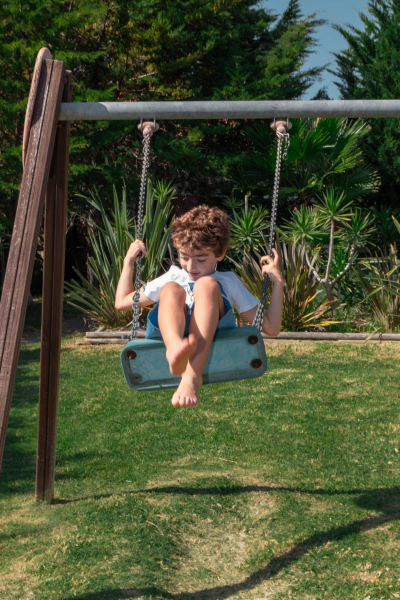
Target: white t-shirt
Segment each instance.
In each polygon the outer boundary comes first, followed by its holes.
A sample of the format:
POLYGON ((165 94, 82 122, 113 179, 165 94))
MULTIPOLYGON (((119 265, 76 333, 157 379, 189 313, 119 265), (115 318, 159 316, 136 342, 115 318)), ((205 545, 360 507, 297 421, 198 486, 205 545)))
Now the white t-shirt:
MULTIPOLYGON (((245 312, 255 307, 259 302, 257 298, 248 291, 233 272, 216 272, 210 275, 220 283, 224 291, 224 295, 232 306, 240 313, 245 312)), ((160 292, 165 284, 169 282, 174 282, 180 285, 186 292, 186 304, 190 309, 193 304, 193 298, 188 281, 192 282, 188 274, 183 270, 176 266, 171 266, 168 272, 143 286, 143 292, 149 299, 155 302, 159 301, 160 292)))

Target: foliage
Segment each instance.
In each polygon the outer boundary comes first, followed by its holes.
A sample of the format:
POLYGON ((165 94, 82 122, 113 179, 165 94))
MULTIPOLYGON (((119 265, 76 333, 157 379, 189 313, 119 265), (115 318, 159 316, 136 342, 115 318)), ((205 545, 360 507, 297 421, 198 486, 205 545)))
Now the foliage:
POLYGON ((264 234, 269 226, 266 220, 268 216, 268 211, 259 207, 251 207, 247 213, 243 208, 239 214, 233 209, 234 217, 230 219, 231 235, 231 241, 230 245, 236 254, 251 253, 258 252, 264 240, 264 234))
POLYGON ((283 243, 276 246, 280 255, 280 260, 283 265, 283 272, 285 277, 284 298, 283 328, 289 331, 297 331, 303 329, 328 326, 336 322, 326 318, 326 313, 330 308, 330 304, 324 296, 318 282, 313 278, 305 260, 305 249, 304 245, 299 246, 283 243))
MULTIPOLYGON (((345 308, 345 319, 349 314, 351 309, 360 303, 364 297, 357 280, 352 270, 353 269, 348 269, 342 277, 340 277, 337 283, 337 299, 345 308)), ((339 244, 334 247, 331 268, 331 274, 332 278, 336 277, 345 270, 348 260, 348 253, 342 245, 339 244)), ((355 252, 353 260, 353 264, 357 261, 359 253, 355 252)), ((318 260, 322 260, 320 256, 318 260)))
POLYGON ((236 211, 237 213, 240 209, 244 208, 244 200, 241 198, 235 197, 233 194, 232 196, 224 201, 223 204, 225 208, 232 211, 235 221, 237 221, 237 216, 236 211))
POLYGON ((5 275, 6 265, 6 261, 5 252, 8 247, 11 236, 11 232, 12 224, 10 220, 0 215, 0 299, 3 286, 5 275))
POLYGON ((388 257, 383 257, 376 254, 375 257, 363 259, 354 269, 358 279, 366 296, 365 300, 368 304, 386 333, 392 331, 399 327, 400 310, 400 263, 397 258, 395 246, 391 245, 390 252, 388 257))
POLYGON ((340 289, 335 303, 334 288, 341 280, 349 270, 355 258, 357 247, 365 244, 373 229, 370 215, 363 216, 359 209, 351 210, 351 203, 347 201, 344 191, 340 194, 329 187, 320 199, 320 204, 308 209, 302 206, 294 211, 291 221, 286 221, 283 231, 286 238, 296 243, 304 244, 304 255, 308 265, 315 279, 325 287, 327 296, 333 308, 337 305, 340 299, 340 289), (336 267, 340 259, 343 266, 342 270, 335 273, 332 269, 335 249, 340 243, 346 247, 346 261, 342 254, 336 253, 336 267), (328 254, 325 261, 323 257, 323 244, 328 244, 328 254), (314 266, 310 259, 310 253, 319 259, 318 265, 314 266))
MULTIPOLYGON (((313 278, 305 260, 305 247, 281 242, 277 238, 275 246, 279 255, 280 267, 284 277, 284 296, 282 329, 288 331, 298 331, 304 329, 327 326, 336 322, 331 320, 326 320, 326 313, 331 306, 322 295, 322 291, 319 287, 319 283, 313 278)), ((243 284, 253 294, 260 299, 264 280, 259 260, 261 256, 257 255, 257 261, 250 253, 245 253, 242 265, 231 259, 235 266, 236 273, 243 284)))
POLYGON ((400 233, 396 227, 395 220, 395 216, 399 217, 400 213, 399 208, 394 208, 384 204, 377 207, 372 207, 371 213, 375 227, 375 231, 371 235, 370 243, 374 244, 384 256, 388 256, 389 250, 391 244, 400 244, 400 233))
MULTIPOLYGON (((126 201, 126 186, 122 192, 122 206, 120 207, 116 191, 114 187, 114 208, 110 218, 98 193, 93 194, 85 200, 100 212, 103 227, 97 227, 97 235, 90 233, 90 239, 93 249, 94 256, 88 259, 88 266, 98 282, 98 286, 91 283, 76 269, 74 270, 80 281, 73 280, 65 284, 69 294, 69 303, 82 310, 100 324, 113 327, 127 325, 131 320, 131 313, 118 311, 114 306, 116 290, 123 266, 123 261, 131 242, 136 239, 136 224, 128 211, 126 201)), ((142 259, 142 277, 144 281, 156 278, 165 258, 170 232, 170 224, 171 202, 174 197, 174 191, 171 185, 161 181, 153 188, 149 181, 147 186, 146 203, 146 210, 143 223, 143 238, 149 256, 142 259)))
POLYGON ((11 237, 11 232, 12 222, 8 219, 7 218, 0 215, 0 250, 3 250, 8 247, 9 241, 11 237))
MULTIPOLYGON (((145 243, 148 256, 143 258, 141 268, 141 276, 143 282, 150 281, 156 278, 159 274, 163 262, 167 253, 169 238, 170 240, 170 228, 172 224, 171 215, 172 203, 176 196, 173 186, 165 181, 157 182, 154 189, 149 179, 147 186, 145 212, 143 220, 143 239, 145 243)), ((134 234, 134 238, 137 239, 137 225, 135 222, 134 234)))
MULTIPOLYGON (((336 54, 337 67, 334 73, 338 80, 337 85, 343 99, 375 99, 398 99, 400 95, 400 74, 398 66, 400 58, 400 47, 398 42, 400 35, 400 0, 375 0, 367 3, 367 13, 359 12, 364 28, 335 26, 347 43, 347 48, 336 54)), ((363 140, 361 146, 367 160, 380 173, 381 185, 378 196, 374 199, 377 205, 384 203, 396 206, 400 191, 400 123, 398 118, 370 119, 370 130, 363 140)))
MULTIPOLYGON (((343 193, 347 201, 359 200, 377 189, 378 179, 375 170, 366 163, 360 149, 360 143, 370 130, 370 125, 360 120, 353 121, 333 117, 332 119, 296 119, 290 132, 290 144, 286 161, 282 161, 280 197, 287 199, 292 206, 309 205, 314 202, 329 188, 340 194, 343 193)), ((241 177, 251 183, 255 195, 264 195, 272 189, 276 163, 277 141, 268 124, 259 123, 245 129, 244 134, 253 147, 253 151, 244 155, 241 164, 241 177)))
MULTIPOLYGON (((38 0, 0 2, 0 165, 0 204, 11 219, 10 207, 15 203, 21 176, 21 146, 23 121, 36 54, 42 46, 48 46, 54 59, 64 61, 74 78, 73 101, 118 101, 257 99, 291 99, 300 97, 319 77, 322 68, 303 68, 315 45, 315 30, 323 22, 313 17, 303 18, 297 0, 290 0, 288 7, 279 18, 260 6, 257 0, 235 0, 231 2, 188 0, 81 0, 69 3, 59 0, 44 4, 38 0)), ((83 122, 73 124, 71 133, 70 210, 80 207, 78 195, 96 187, 106 197, 112 197, 111 190, 123 177, 130 188, 138 188, 139 137, 135 123, 125 121, 83 122)), ((159 134, 154 138, 153 148, 158 158, 157 174, 168 168, 204 175, 204 181, 222 173, 224 178, 234 166, 238 152, 244 149, 239 123, 211 122, 182 123, 167 121, 159 134)), ((216 186, 211 183, 208 188, 213 192, 216 186)))

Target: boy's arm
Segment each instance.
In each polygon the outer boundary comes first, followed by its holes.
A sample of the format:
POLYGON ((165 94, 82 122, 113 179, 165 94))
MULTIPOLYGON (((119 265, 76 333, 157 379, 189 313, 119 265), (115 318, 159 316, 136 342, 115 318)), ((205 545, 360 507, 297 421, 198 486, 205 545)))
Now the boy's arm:
MULTIPOLYGON (((118 284, 115 299, 115 306, 118 310, 125 311, 132 309, 132 298, 135 291, 133 284, 133 274, 134 264, 140 252, 145 256, 147 255, 145 246, 143 242, 136 240, 130 247, 124 260, 124 264, 118 284)), ((139 308, 155 303, 143 293, 143 288, 141 288, 140 293, 139 308)))
MULTIPOLYGON (((268 274, 273 285, 269 307, 264 317, 263 322, 262 331, 268 335, 274 337, 278 335, 281 327, 283 307, 283 290, 284 284, 282 275, 279 269, 279 258, 276 250, 273 248, 274 258, 267 256, 261 257, 261 263, 267 260, 267 264, 263 264, 262 271, 263 275, 268 274)), ((257 306, 241 314, 246 321, 252 323, 257 310, 257 306)))

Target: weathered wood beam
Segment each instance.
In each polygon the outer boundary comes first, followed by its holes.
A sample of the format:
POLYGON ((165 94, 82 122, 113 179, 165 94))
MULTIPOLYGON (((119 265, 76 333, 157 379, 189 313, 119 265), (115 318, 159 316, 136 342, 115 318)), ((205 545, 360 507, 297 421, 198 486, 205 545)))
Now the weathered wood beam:
MULTIPOLYGON (((41 358, 39 402, 38 439, 35 500, 43 500, 50 503, 53 499, 56 450, 56 434, 58 401, 63 302, 66 225, 68 186, 69 146, 70 123, 62 120, 58 126, 45 201, 44 252, 42 313, 41 358)), ((72 73, 68 73, 62 98, 62 102, 71 102, 72 88, 72 73)))
POLYGON ((40 224, 42 219, 44 199, 49 173, 64 84, 65 72, 64 62, 47 60, 43 61, 32 121, 26 160, 22 180, 10 249, 0 307, 0 467, 2 459, 20 348, 40 224))

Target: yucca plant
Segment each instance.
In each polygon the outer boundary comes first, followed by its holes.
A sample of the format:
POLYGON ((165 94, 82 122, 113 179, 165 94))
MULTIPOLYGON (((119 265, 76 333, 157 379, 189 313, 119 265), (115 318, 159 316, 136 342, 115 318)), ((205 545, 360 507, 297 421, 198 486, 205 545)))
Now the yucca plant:
POLYGON ((244 208, 244 200, 233 197, 231 197, 223 202, 224 207, 229 210, 232 211, 234 216, 234 219, 237 223, 237 215, 236 213, 240 210, 244 208))
MULTIPOLYGON (((85 198, 89 204, 100 212, 102 224, 89 234, 94 256, 88 258, 88 267, 98 281, 98 287, 92 284, 74 268, 79 280, 66 283, 69 304, 77 307, 101 325, 112 327, 127 326, 131 320, 131 312, 120 312, 114 306, 116 290, 123 266, 123 260, 131 243, 136 239, 136 222, 129 214, 126 201, 126 188, 123 187, 121 208, 119 202, 117 193, 114 187, 114 208, 109 217, 97 192, 85 198)), ((143 223, 143 236, 148 255, 142 259, 142 280, 147 281, 157 277, 167 252, 171 221, 171 202, 175 195, 173 187, 165 182, 159 182, 153 187, 148 181, 146 197, 146 210, 143 223)))
POLYGON ((286 221, 283 231, 286 238, 296 244, 304 245, 304 254, 307 264, 315 279, 325 288, 327 297, 333 309, 339 304, 340 296, 337 292, 337 287, 350 268, 355 259, 357 247, 364 245, 373 230, 370 215, 363 216, 358 209, 352 209, 343 192, 339 194, 333 188, 329 188, 321 195, 320 204, 307 209, 303 206, 293 211, 291 221, 286 221), (335 273, 333 269, 334 253, 338 251, 339 247, 345 248, 346 258, 342 255, 343 269, 335 273), (312 264, 310 253, 314 256, 318 255, 320 259, 317 266, 312 264), (322 260, 322 250, 325 243, 328 247, 326 260, 322 260), (336 299, 334 292, 336 287, 336 299))
POLYGON ((400 262, 397 257, 396 246, 390 244, 389 257, 383 257, 376 254, 374 257, 364 259, 353 269, 366 296, 363 302, 367 302, 369 306, 382 326, 385 332, 389 332, 398 328, 400 323, 400 262))
MULTIPOLYGON (((143 223, 143 238, 145 243, 148 256, 142 260, 141 274, 142 282, 150 281, 156 278, 159 274, 166 256, 170 237, 170 229, 173 219, 171 221, 172 200, 176 198, 175 189, 172 184, 162 181, 155 184, 154 189, 149 179, 147 187, 145 213, 143 223)), ((134 236, 135 240, 137 236, 137 228, 135 223, 134 236)))
MULTIPOLYGON (((337 299, 345 309, 345 319, 346 319, 351 309, 362 301, 364 297, 363 291, 360 288, 357 278, 351 269, 345 272, 345 275, 340 278, 337 283, 337 299)), ((344 247, 339 245, 334 248, 331 270, 331 276, 334 278, 345 270, 348 259, 348 253, 344 247)), ((356 262, 358 256, 356 252, 354 258, 354 262, 356 262)))
POLYGON ((244 252, 250 253, 259 251, 263 242, 263 233, 267 231, 269 225, 266 220, 268 216, 268 211, 262 207, 251 207, 247 214, 243 208, 240 213, 235 213, 236 218, 231 219, 231 248, 241 254, 244 252))
MULTIPOLYGON (((304 245, 287 244, 276 239, 276 246, 279 256, 280 267, 284 277, 283 330, 296 331, 327 326, 338 321, 327 320, 325 314, 329 310, 330 305, 318 283, 311 275, 305 259, 305 250, 304 245)), ((262 270, 260 264, 260 256, 254 257, 247 253, 243 265, 231 259, 235 266, 236 273, 243 284, 252 294, 259 298, 262 292, 263 282, 262 270)))

